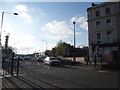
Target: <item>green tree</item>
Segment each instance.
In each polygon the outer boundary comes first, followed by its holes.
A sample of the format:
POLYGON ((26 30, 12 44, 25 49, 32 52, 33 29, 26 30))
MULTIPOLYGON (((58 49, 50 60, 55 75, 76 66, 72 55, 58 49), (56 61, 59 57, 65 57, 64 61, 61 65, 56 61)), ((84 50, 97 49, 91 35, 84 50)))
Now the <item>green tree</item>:
POLYGON ((54 54, 54 56, 63 56, 63 57, 67 56, 71 56, 72 50, 73 47, 69 44, 65 42, 61 41, 60 40, 55 48, 53 48, 54 54))

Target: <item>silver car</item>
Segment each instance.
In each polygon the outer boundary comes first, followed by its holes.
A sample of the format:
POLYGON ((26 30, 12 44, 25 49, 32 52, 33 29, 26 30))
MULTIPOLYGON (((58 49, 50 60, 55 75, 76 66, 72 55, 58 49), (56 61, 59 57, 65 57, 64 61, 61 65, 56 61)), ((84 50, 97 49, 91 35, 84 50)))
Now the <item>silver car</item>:
POLYGON ((58 58, 54 57, 46 57, 43 62, 44 62, 45 65, 56 66, 60 66, 61 62, 58 58))
POLYGON ((37 59, 38 62, 43 62, 43 60, 44 60, 46 56, 38 56, 37 59))

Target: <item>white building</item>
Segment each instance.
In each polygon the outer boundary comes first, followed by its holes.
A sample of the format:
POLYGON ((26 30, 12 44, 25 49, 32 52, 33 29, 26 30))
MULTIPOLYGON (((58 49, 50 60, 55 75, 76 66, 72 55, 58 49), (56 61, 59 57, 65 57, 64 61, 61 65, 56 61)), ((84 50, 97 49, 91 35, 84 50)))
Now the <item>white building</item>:
POLYGON ((120 2, 104 2, 106 3, 97 4, 99 5, 92 3, 92 7, 91 7, 87 9, 88 17, 88 23, 89 39, 89 56, 91 60, 94 60, 94 54, 96 51, 102 54, 102 55, 104 59, 104 60, 111 61, 116 60, 120 60, 120 2))

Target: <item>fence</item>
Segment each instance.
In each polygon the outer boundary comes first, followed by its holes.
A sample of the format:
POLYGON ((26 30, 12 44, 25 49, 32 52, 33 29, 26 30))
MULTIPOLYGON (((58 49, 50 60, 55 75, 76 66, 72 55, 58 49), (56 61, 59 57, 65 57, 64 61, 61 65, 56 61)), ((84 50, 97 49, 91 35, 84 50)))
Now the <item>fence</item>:
POLYGON ((12 77, 15 73, 18 77, 19 69, 19 59, 14 59, 14 53, 10 54, 13 56, 10 56, 10 55, 2 58, 2 63, 3 75, 10 74, 12 77))

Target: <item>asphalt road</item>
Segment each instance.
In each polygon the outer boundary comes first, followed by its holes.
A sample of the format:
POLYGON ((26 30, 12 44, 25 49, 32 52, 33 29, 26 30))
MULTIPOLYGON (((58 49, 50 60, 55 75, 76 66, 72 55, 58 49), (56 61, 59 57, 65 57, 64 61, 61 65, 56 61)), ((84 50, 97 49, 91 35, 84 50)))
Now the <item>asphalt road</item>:
MULTIPOLYGON (((48 89, 50 85, 54 87, 65 88, 117 88, 119 87, 118 78, 118 73, 116 72, 100 72, 93 70, 91 70, 87 69, 89 70, 78 68, 72 68, 63 66, 59 67, 49 66, 50 65, 45 65, 41 62, 37 62, 36 60, 28 60, 20 62, 20 74, 22 74, 30 77, 35 80, 44 82, 48 84, 48 89)), ((47 89, 47 86, 46 87, 47 89)))

